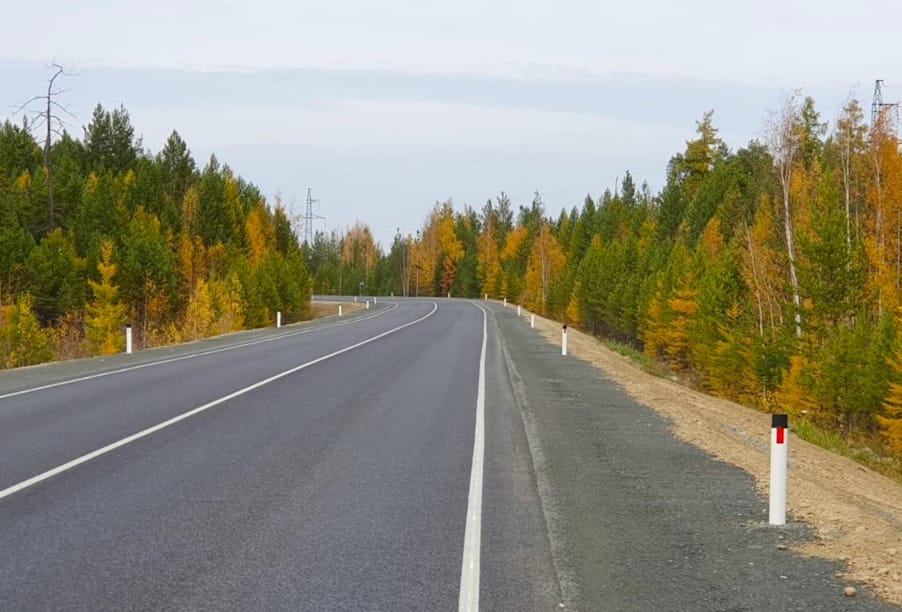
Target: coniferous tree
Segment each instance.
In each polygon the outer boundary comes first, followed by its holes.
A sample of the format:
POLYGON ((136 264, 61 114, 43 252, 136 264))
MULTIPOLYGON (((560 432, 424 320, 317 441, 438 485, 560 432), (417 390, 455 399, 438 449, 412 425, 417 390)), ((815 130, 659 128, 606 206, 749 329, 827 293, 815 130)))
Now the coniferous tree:
POLYGON ((116 274, 116 265, 113 261, 113 242, 105 241, 101 248, 101 260, 97 266, 101 281, 87 280, 93 299, 87 304, 85 320, 87 331, 87 337, 93 351, 98 354, 107 355, 120 352, 126 347, 123 331, 126 320, 126 308, 118 299, 118 288, 113 281, 116 274))

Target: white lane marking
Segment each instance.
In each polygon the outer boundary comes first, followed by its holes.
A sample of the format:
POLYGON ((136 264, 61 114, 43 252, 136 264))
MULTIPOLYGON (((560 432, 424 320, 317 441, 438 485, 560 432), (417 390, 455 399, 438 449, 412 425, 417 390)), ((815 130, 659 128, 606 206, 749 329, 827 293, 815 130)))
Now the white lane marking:
POLYGON ((195 358, 285 339, 318 331, 348 325, 381 316, 397 308, 398 304, 394 303, 391 307, 373 314, 358 317, 344 321, 288 333, 256 340, 180 356, 98 373, 25 389, 0 395, 0 400, 72 384, 104 377, 172 363, 195 358))
POLYGON ((459 612, 477 612, 479 608, 480 582, 481 529, 484 457, 485 368, 487 339, 487 313, 484 308, 474 303, 483 312, 483 334, 479 368, 473 455, 471 469, 460 585, 459 600, 459 612))
POLYGON ((438 309, 437 303, 433 302, 433 309, 425 315, 415 320, 381 333, 375 336, 294 367, 195 408, 189 411, 114 442, 0 491, 0 500, 41 482, 154 433, 211 408, 217 406, 275 381, 342 354, 358 348, 423 321, 433 315, 438 309))

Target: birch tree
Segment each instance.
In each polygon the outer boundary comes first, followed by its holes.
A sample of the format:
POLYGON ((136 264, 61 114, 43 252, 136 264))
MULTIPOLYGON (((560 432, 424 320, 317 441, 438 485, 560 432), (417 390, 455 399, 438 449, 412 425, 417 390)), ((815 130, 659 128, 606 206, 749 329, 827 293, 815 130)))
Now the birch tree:
POLYGON ((778 109, 771 112, 768 118, 766 136, 767 145, 773 161, 781 189, 784 228, 790 284, 795 312, 794 316, 796 336, 800 338, 802 330, 801 309, 801 300, 797 267, 794 224, 793 220, 792 183, 800 147, 800 121, 799 92, 797 91, 784 100, 778 109))

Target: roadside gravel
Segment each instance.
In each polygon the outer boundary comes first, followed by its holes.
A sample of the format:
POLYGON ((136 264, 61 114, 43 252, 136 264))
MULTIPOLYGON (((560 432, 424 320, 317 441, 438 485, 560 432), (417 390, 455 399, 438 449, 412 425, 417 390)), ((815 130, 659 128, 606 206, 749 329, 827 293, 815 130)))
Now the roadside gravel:
MULTIPOLYGON (((865 584, 887 602, 902 606, 902 486, 850 460, 791 436, 788 503, 791 522, 808 524, 813 530, 813 537, 792 543, 790 548, 806 555, 845 563, 849 569, 838 577, 865 584)), ((626 358, 611 351, 595 338, 571 329, 568 342, 570 354, 595 366, 639 403, 651 408, 668 419, 677 437, 752 475, 760 497, 766 500, 769 474, 769 451, 770 416, 732 402, 711 397, 666 379, 648 374, 626 358)), ((536 316, 536 327, 545 339, 556 346, 560 344, 560 323, 536 316)))

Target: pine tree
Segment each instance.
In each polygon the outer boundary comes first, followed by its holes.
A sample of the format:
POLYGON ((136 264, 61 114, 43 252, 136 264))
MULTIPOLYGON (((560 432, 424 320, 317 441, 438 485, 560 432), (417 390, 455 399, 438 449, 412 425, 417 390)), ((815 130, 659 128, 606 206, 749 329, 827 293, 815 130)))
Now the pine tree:
POLYGON ((565 256, 548 223, 544 221, 540 227, 538 235, 532 245, 532 249, 527 266, 523 298, 523 302, 529 310, 545 315, 549 314, 549 304, 555 305, 553 297, 555 285, 561 278, 565 265, 565 256))
POLYGON ((175 270, 175 256, 156 216, 145 212, 140 206, 129 223, 127 232, 122 239, 122 248, 118 270, 119 288, 130 313, 130 319, 135 322, 136 346, 143 347, 151 345, 158 336, 163 341, 172 334, 164 333, 166 326, 173 318, 174 294, 178 285, 175 270))
POLYGON ((88 279, 88 283, 94 299, 86 306, 86 317, 87 337, 93 353, 104 355, 119 353, 124 349, 125 340, 123 330, 126 320, 125 316, 126 308, 118 299, 118 288, 113 282, 117 267, 113 262, 113 245, 111 241, 105 241, 101 248, 101 261, 96 265, 101 278, 100 282, 88 279))
POLYGON ((464 254, 463 245, 457 235, 453 210, 450 203, 446 203, 442 208, 438 229, 438 259, 440 266, 438 270, 439 274, 437 279, 438 291, 440 295, 446 295, 450 292, 458 277, 458 265, 464 254))
POLYGON ((483 292, 494 298, 499 297, 501 272, 500 251, 498 245, 498 222, 497 215, 493 209, 490 200, 483 210, 483 230, 477 238, 477 251, 478 255, 477 274, 483 292))
POLYGON ((216 319, 215 324, 215 333, 223 334, 243 329, 245 324, 244 317, 244 306, 241 293, 242 289, 238 275, 233 272, 226 280, 212 281, 209 285, 209 291, 216 319))
POLYGON ((32 307, 32 300, 30 294, 23 293, 18 296, 15 306, 0 307, 0 365, 4 368, 11 368, 37 364, 51 360, 53 356, 47 333, 41 329, 40 323, 32 307))
POLYGON ((780 385, 775 394, 777 412, 788 412, 794 414, 810 414, 812 418, 816 418, 818 414, 818 405, 811 395, 811 389, 814 384, 811 365, 807 359, 800 355, 793 355, 790 359, 790 365, 780 385))
POLYGON ((710 388, 713 394, 740 402, 751 403, 757 395, 753 366, 753 353, 752 338, 749 334, 749 329, 744 323, 743 313, 739 302, 734 302, 725 313, 725 321, 718 323, 719 339, 712 348, 712 354, 708 362, 706 385, 710 388))
POLYGON ((883 410, 881 414, 877 416, 877 421, 881 429, 882 434, 888 447, 897 454, 902 455, 902 352, 897 352, 892 364, 894 381, 890 385, 890 390, 882 406, 883 410))
POLYGON ((186 308, 182 328, 185 339, 190 340, 196 340, 208 336, 216 318, 213 309, 213 304, 207 282, 202 278, 197 281, 186 308))
POLYGON ((31 251, 25 265, 28 279, 28 288, 34 299, 34 311, 45 323, 57 319, 66 313, 82 308, 84 303, 84 282, 82 276, 85 264, 84 260, 77 255, 75 246, 69 236, 65 234, 60 227, 45 237, 36 248, 31 251))

